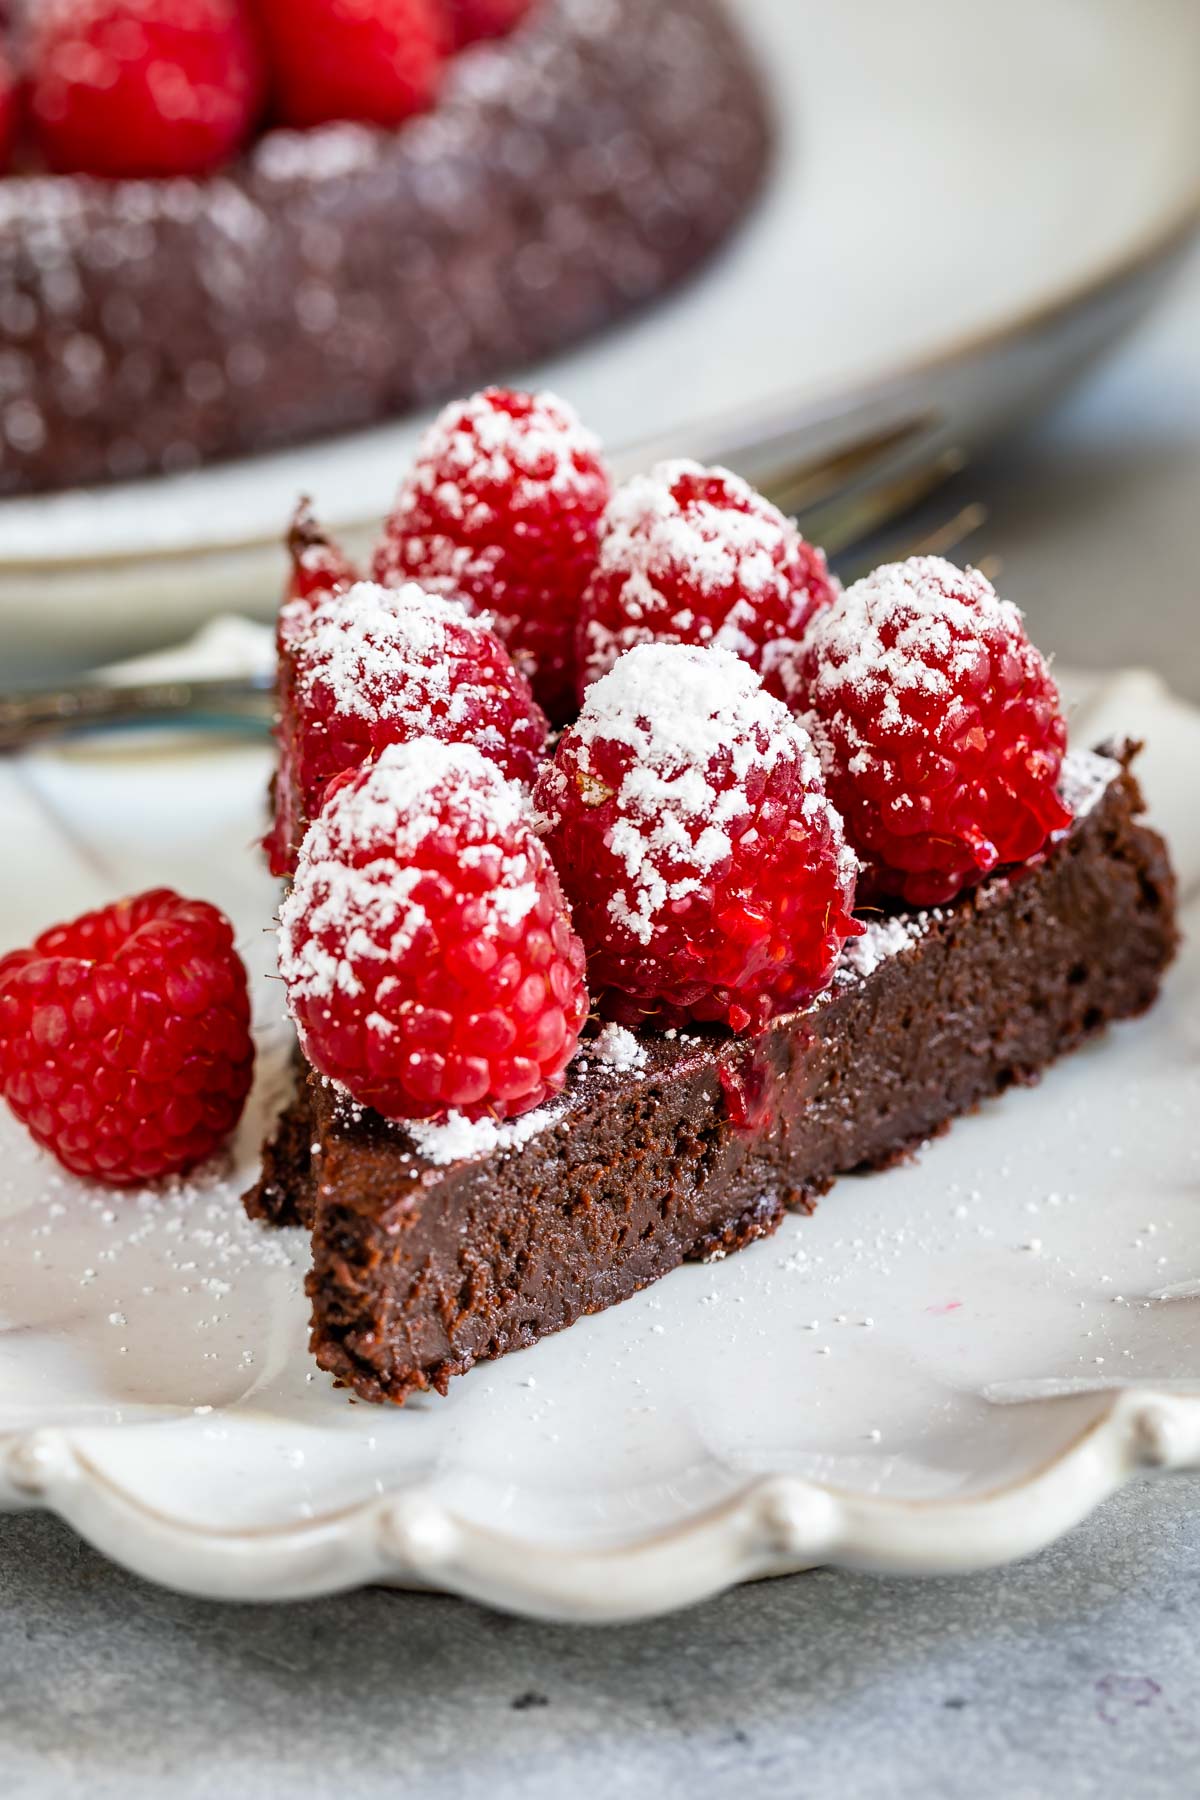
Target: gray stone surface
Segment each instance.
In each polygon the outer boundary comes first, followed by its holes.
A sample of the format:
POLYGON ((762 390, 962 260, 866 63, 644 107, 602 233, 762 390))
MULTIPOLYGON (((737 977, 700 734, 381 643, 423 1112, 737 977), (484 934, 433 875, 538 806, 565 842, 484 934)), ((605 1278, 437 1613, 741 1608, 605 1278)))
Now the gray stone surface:
POLYGON ((1067 1542, 1015 1569, 969 1579, 901 1583, 824 1571, 740 1590, 680 1616, 646 1625, 589 1631, 514 1622, 447 1599, 372 1591, 290 1608, 251 1609, 182 1600, 110 1568, 50 1519, 5 1521, 0 1562, 0 1788, 6 1800, 198 1800, 220 1794, 235 1800, 381 1800, 384 1795, 556 1800, 567 1795, 675 1799, 759 1793, 819 1800, 1128 1796, 1157 1800, 1200 1792, 1200 1664, 1194 1631, 1200 1592, 1200 1528, 1193 1484, 1180 1480, 1125 1493, 1067 1542))
MULTIPOLYGON (((443 1598, 369 1592, 292 1608, 254 1610, 197 1603, 154 1590, 105 1564, 51 1520, 0 1519, 0 1797, 4 1800, 193 1800, 220 1794, 235 1800, 371 1800, 384 1795, 550 1800, 570 1795, 690 1800, 723 1795, 1009 1800, 1118 1795, 1155 1800, 1200 1794, 1200 1516, 1194 1479, 1128 1491, 1066 1542, 1021 1567, 976 1578, 905 1584, 825 1572, 741 1590, 672 1620, 606 1631, 554 1629, 507 1620, 443 1598)), ((978 547, 1004 556, 1004 587, 1028 609, 1035 636, 1074 664, 1149 663, 1200 700, 1200 261, 1160 314, 1090 388, 1037 434, 965 476, 963 492, 993 502, 993 521, 978 547)))

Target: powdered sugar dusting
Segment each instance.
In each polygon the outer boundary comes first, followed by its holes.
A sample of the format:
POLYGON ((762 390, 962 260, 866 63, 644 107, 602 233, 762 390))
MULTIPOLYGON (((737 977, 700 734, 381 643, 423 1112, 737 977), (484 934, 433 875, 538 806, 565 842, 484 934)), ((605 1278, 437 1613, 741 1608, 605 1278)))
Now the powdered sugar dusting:
POLYGON ((744 784, 752 771, 769 771, 785 758, 798 758, 803 781, 820 784, 820 768, 810 740, 782 703, 765 692, 756 674, 732 652, 714 647, 648 644, 628 650, 608 674, 591 686, 574 732, 579 773, 600 780, 592 752, 597 740, 628 746, 633 753, 617 796, 619 815, 609 835, 609 846, 623 864, 633 902, 619 889, 609 900, 610 915, 645 945, 651 941, 661 909, 697 890, 704 875, 732 856, 731 824, 749 810, 744 784), (710 778, 718 766, 732 774, 718 782, 710 778), (662 872, 674 862, 683 868, 671 877, 662 872))
POLYGON ((551 1102, 510 1121, 500 1122, 490 1119, 469 1120, 460 1113, 452 1110, 442 1122, 406 1122, 405 1128, 419 1153, 430 1165, 443 1166, 461 1160, 470 1160, 517 1149, 557 1123, 564 1114, 562 1102, 551 1102))
POLYGON ((418 724, 434 692, 448 701, 450 692, 446 627, 464 616, 451 602, 410 583, 393 591, 365 581, 321 603, 314 612, 298 656, 297 690, 308 693, 319 680, 327 687, 341 711, 366 717, 406 718, 418 724))
POLYGON ((923 936, 930 922, 930 914, 919 913, 914 915, 865 920, 863 936, 847 941, 842 951, 838 968, 860 978, 868 977, 880 964, 910 947, 923 936))
POLYGON ((799 635, 812 603, 804 589, 794 591, 787 563, 802 541, 794 525, 735 473, 680 458, 665 462, 625 483, 611 498, 601 525, 594 592, 606 597, 585 621, 586 661, 590 677, 602 675, 624 649, 649 641, 685 641, 722 647, 769 670, 797 655, 799 635), (769 596, 777 630, 764 645, 759 612, 763 596, 769 596), (695 597, 698 606, 681 605, 680 593, 695 597), (712 484, 719 484, 720 501, 712 496, 712 484), (713 617, 704 613, 705 602, 713 604, 713 617))
POLYGON ((583 426, 572 406, 547 390, 531 395, 529 408, 516 416, 490 403, 486 390, 446 406, 424 436, 417 459, 402 488, 397 510, 403 513, 416 495, 436 495, 439 512, 460 522, 469 533, 488 526, 494 511, 484 495, 489 488, 501 489, 515 510, 537 504, 546 490, 560 494, 572 492, 578 480, 576 461, 599 455, 599 440, 583 426))
POLYGON ((896 696, 918 690, 933 699, 950 699, 956 683, 987 674, 987 652, 982 635, 999 628, 1007 637, 1021 633, 1022 615, 1012 603, 1001 599, 985 576, 975 569, 960 570, 941 557, 925 556, 880 566, 843 593, 833 606, 816 617, 805 641, 813 695, 839 693, 848 686, 881 708, 879 726, 900 735, 921 730, 896 696))
MULTIPOLYGON (((280 910, 280 969, 291 1001, 328 999, 335 991, 355 996, 363 988, 354 966, 374 962, 384 971, 410 947, 428 919, 413 894, 425 871, 414 860, 422 842, 441 827, 444 803, 452 794, 456 817, 491 840, 511 831, 523 821, 522 793, 473 747, 423 737, 386 749, 358 781, 337 792, 310 827, 302 845, 294 883, 280 910)), ((517 852, 504 860, 490 900, 503 893, 502 907, 491 909, 498 926, 524 914, 536 898, 529 856, 517 852)))
POLYGON ((646 1051, 631 1031, 615 1022, 610 1022, 604 1026, 598 1035, 586 1045, 586 1049, 594 1060, 617 1072, 628 1072, 644 1067, 646 1060, 646 1051))
POLYGON ((1085 817, 1095 806, 1116 777, 1120 774, 1120 765, 1115 759, 1087 750, 1072 750, 1064 757, 1058 790, 1063 801, 1077 819, 1085 817))
MULTIPOLYGON (((624 573, 631 616, 636 617, 636 597, 639 586, 653 602, 653 577, 667 567, 681 570, 702 593, 723 589, 735 580, 751 595, 760 592, 777 578, 775 558, 790 528, 781 514, 773 516, 750 485, 724 467, 707 468, 685 458, 658 464, 650 473, 636 476, 616 491, 605 513, 599 560, 601 571, 624 573), (685 513, 672 492, 673 485, 686 476, 720 479, 732 498, 751 510, 719 507, 704 499, 695 499, 685 513)), ((719 634, 714 641, 740 653, 742 642, 726 642, 719 634)))

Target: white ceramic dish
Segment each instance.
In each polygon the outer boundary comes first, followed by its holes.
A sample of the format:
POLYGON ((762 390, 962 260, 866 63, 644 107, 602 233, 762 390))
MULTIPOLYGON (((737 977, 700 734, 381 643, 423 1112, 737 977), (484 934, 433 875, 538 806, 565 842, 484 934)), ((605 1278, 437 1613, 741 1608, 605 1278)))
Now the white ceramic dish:
POLYGON ((677 1607, 740 1580, 826 1561, 917 1573, 947 1572, 1015 1558, 1055 1538, 1140 1467, 1200 1467, 1200 846, 1194 791, 1200 716, 1136 673, 1090 690, 1073 725, 1078 743, 1123 730, 1146 736, 1144 780, 1183 877, 1189 941, 1158 1008, 1053 1069, 1039 1088, 1007 1094, 895 1172, 841 1182, 816 1212, 723 1264, 680 1270, 635 1300, 397 1410, 368 1408, 335 1391, 305 1355, 305 1237, 250 1227, 236 1197, 253 1172, 260 1130, 282 1088, 288 1047, 278 988, 268 978, 273 888, 250 849, 260 822, 267 751, 158 738, 40 755, 0 766, 0 832, 23 870, 0 894, 0 944, 22 943, 52 918, 165 879, 228 907, 257 980, 261 1078, 234 1157, 175 1191, 134 1197, 92 1191, 62 1175, 7 1116, 0 1120, 0 1501, 51 1508, 117 1561, 175 1587, 229 1599, 285 1598, 371 1581, 431 1584, 524 1612, 581 1620, 632 1618, 677 1607))
MULTIPOLYGON (((951 0, 831 7, 816 0, 736 0, 775 87, 782 139, 777 171, 765 201, 735 245, 684 292, 606 337, 522 375, 565 392, 625 463, 635 443, 730 461, 760 481, 799 456, 815 455, 862 433, 907 424, 906 456, 973 446, 1046 403, 1147 306, 1200 217, 1200 13, 1189 0, 990 0, 968 7, 951 0)), ((366 528, 387 509, 420 420, 316 446, 153 483, 0 503, 0 633, 12 658, 93 660, 132 645, 175 640, 201 615, 231 605, 273 608, 282 567, 279 538, 298 492, 311 491, 331 524, 366 528)))

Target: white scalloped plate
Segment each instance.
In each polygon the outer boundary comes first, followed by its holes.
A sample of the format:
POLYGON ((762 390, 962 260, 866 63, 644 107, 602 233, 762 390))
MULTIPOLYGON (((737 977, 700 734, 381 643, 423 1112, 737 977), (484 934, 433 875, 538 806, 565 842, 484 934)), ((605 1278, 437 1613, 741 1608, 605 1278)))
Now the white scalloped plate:
MULTIPOLYGON (((250 1227, 237 1206, 287 1061, 278 990, 267 978, 273 891, 250 849, 260 819, 266 750, 160 739, 34 756, 0 769, 0 833, 24 876, 0 895, 0 944, 24 941, 50 918, 163 879, 227 906, 257 977, 262 1076, 234 1158, 175 1191, 130 1197, 89 1190, 58 1172, 5 1117, 0 1134, 0 1500, 51 1508, 117 1561, 179 1589, 238 1599, 293 1597, 370 1581, 432 1584, 518 1611, 580 1620, 631 1618, 678 1607, 740 1580, 826 1561, 927 1574, 977 1567, 1021 1555, 1056 1538, 1140 1467, 1200 1467, 1200 951, 1190 941, 1157 1009, 955 1127, 904 1169, 840 1183, 816 1212, 723 1264, 683 1269, 632 1301, 396 1411, 355 1404, 312 1367, 305 1351, 304 1236, 250 1227)), ((1078 743, 1121 729, 1149 739, 1142 769, 1155 814, 1172 838, 1193 937, 1200 918, 1200 822, 1194 800, 1200 717, 1135 673, 1092 689, 1074 725, 1078 743)))

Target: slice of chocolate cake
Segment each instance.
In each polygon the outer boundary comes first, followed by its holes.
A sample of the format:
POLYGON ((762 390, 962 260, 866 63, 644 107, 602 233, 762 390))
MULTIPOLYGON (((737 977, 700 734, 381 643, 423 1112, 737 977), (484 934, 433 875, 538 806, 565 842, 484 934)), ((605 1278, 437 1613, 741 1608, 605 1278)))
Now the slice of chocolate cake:
POLYGON ((449 1378, 628 1297, 688 1259, 720 1257, 774 1230, 789 1207, 808 1212, 841 1172, 885 1168, 982 1100, 1037 1077, 1050 1062, 1111 1021, 1139 1013, 1153 1001, 1176 944, 1174 882, 1163 841, 1137 819, 1143 804, 1124 749, 1068 757, 1062 785, 1075 822, 1042 856, 936 911, 876 916, 846 950, 833 985, 806 1010, 777 1018, 755 1038, 691 1032, 639 1038, 612 1026, 584 1046, 558 1099, 510 1123, 403 1128, 351 1105, 311 1070, 268 1147, 261 1181, 246 1201, 253 1217, 312 1228, 312 1346, 318 1362, 367 1400, 401 1402, 418 1389, 445 1391, 449 1378))

